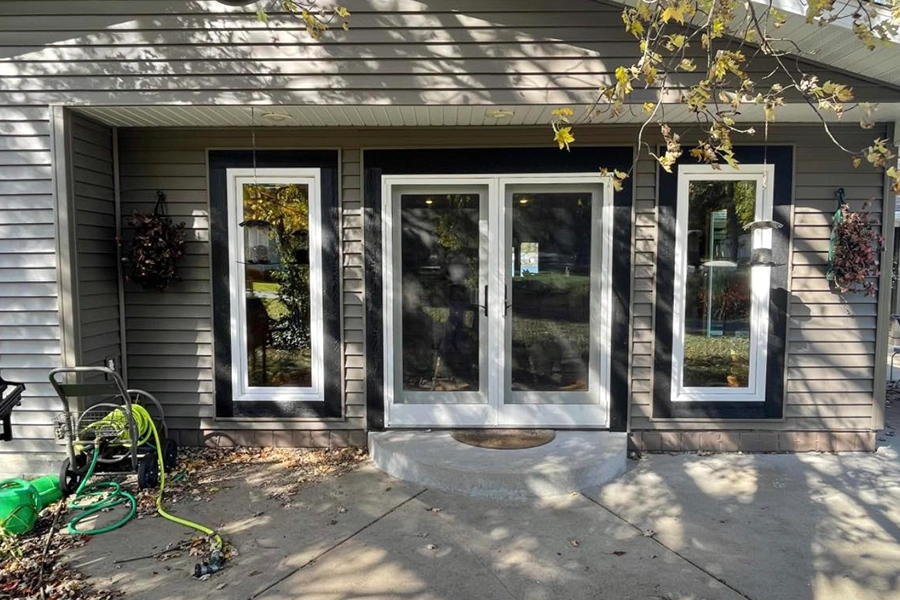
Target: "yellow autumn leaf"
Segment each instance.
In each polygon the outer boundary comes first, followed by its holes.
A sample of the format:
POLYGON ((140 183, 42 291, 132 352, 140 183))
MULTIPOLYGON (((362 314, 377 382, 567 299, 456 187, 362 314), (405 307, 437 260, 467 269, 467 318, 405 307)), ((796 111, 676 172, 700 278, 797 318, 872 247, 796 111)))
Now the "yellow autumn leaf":
POLYGON ((681 25, 685 23, 684 15, 685 7, 679 4, 671 4, 662 12, 661 17, 662 22, 667 23, 671 20, 677 20, 681 25))
POLYGON ((351 15, 350 11, 344 6, 339 6, 334 8, 334 12, 340 17, 346 19, 351 15))
POLYGON ((551 111, 551 115, 562 118, 566 118, 574 116, 574 111, 572 108, 565 107, 561 108, 558 108, 551 111))
POLYGON ((854 168, 859 168, 862 162, 862 158, 857 157, 853 159, 852 163, 854 168))
POLYGON ((696 71, 697 67, 692 59, 685 58, 680 61, 678 65, 681 70, 688 72, 692 72, 696 71))
POLYGON ((569 150, 569 145, 575 141, 575 139, 571 132, 571 127, 566 126, 555 129, 554 141, 558 143, 560 150, 564 149, 569 150))
POLYGON ((650 113, 654 111, 655 105, 653 102, 644 102, 642 107, 644 113, 650 113))

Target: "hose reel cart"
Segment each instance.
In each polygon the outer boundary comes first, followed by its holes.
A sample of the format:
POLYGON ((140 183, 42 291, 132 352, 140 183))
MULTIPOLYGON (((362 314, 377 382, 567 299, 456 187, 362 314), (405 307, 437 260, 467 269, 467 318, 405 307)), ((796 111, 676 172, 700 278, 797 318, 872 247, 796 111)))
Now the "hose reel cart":
POLYGON ((169 438, 162 406, 154 396, 142 390, 128 389, 117 372, 107 367, 59 367, 50 372, 49 380, 62 402, 63 410, 56 419, 56 436, 66 442, 67 457, 60 468, 60 486, 64 494, 74 493, 78 488, 96 452, 96 469, 109 473, 137 472, 139 489, 155 488, 159 483, 159 464, 152 433, 154 423, 161 434, 164 467, 168 473, 176 467, 178 450, 176 443, 169 438))

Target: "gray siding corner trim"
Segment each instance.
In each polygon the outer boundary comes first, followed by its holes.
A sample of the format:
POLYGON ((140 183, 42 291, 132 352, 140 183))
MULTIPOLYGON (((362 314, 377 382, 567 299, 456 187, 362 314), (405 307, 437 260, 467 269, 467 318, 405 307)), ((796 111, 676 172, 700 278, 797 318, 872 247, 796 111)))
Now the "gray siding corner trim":
MULTIPOLYGON (((890 178, 885 174, 884 183, 883 207, 881 212, 882 224, 882 234, 884 238, 884 251, 881 258, 881 275, 879 280, 877 322, 876 327, 878 334, 875 347, 875 357, 887 357, 891 329, 893 325, 891 299, 893 284, 893 263, 891 254, 894 244, 896 217, 897 197, 892 190, 890 178)), ((874 398, 871 428, 877 430, 883 429, 885 425, 885 410, 887 375, 888 366, 885 359, 875 361, 874 376, 875 383, 873 392, 874 398)), ((900 147, 897 128, 899 124, 895 123, 888 126, 887 139, 895 141, 895 146, 900 147)))
POLYGON ((52 157, 55 192, 56 242, 57 272, 59 291, 58 307, 59 311, 61 357, 64 365, 73 366, 77 364, 80 354, 81 338, 78 318, 78 292, 76 270, 77 247, 71 184, 72 178, 71 161, 71 113, 59 106, 51 106, 50 111, 51 121, 52 157))

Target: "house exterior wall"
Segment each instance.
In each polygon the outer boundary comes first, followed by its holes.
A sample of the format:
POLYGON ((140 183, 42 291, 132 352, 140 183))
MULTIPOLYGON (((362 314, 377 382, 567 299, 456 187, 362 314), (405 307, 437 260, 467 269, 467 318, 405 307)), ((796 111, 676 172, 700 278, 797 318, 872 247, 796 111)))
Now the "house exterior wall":
MULTIPOLYGON (((182 263, 183 283, 164 295, 126 286, 126 318, 130 383, 160 395, 183 442, 197 444, 204 433, 223 430, 239 442, 284 445, 341 445, 363 442, 366 427, 362 185, 363 148, 547 146, 548 128, 512 127, 559 105, 589 103, 614 67, 634 57, 635 41, 624 33, 617 8, 589 0, 521 0, 513 5, 506 0, 396 0, 388 9, 375 0, 347 0, 353 16, 350 32, 337 30, 318 42, 307 37, 295 16, 273 14, 268 26, 258 22, 249 9, 233 9, 212 1, 150 0, 0 0, 0 277, 0 367, 6 377, 29 383, 24 404, 14 415, 19 441, 0 446, 3 469, 27 456, 43 458, 60 448, 50 440, 56 403, 45 372, 58 364, 100 360, 119 351, 111 275, 114 252, 104 253, 110 231, 111 132, 107 128, 48 106, 151 106, 205 104, 223 108, 285 104, 356 105, 386 123, 446 122, 473 106, 516 106, 510 127, 487 128, 352 128, 346 123, 300 123, 304 128, 258 129, 259 147, 340 148, 344 418, 318 421, 214 420, 212 339, 206 153, 208 148, 250 148, 249 129, 157 129, 137 112, 120 113, 135 128, 120 130, 122 214, 152 208, 157 188, 167 192, 171 216, 189 223, 188 255, 182 263)), ((840 431, 872 441, 871 430, 880 426, 881 377, 887 315, 872 298, 832 296, 823 277, 834 191, 842 185, 855 206, 870 197, 879 216, 885 196, 883 175, 863 169, 854 172, 818 127, 778 124, 770 129, 769 143, 795 144, 793 232, 785 419, 757 422, 652 419, 657 223, 657 168, 651 159, 639 160, 635 176, 630 424, 637 444, 648 449, 689 448, 712 430, 715 447, 788 443, 779 431, 840 431)), ((859 101, 897 101, 896 90, 812 66, 811 72, 852 85, 859 101)), ((634 145, 633 127, 581 127, 578 144, 634 145)), ((858 147, 889 131, 881 126, 873 131, 836 127, 846 144, 858 147)), ((834 440, 813 436, 813 448, 829 449, 834 440)), ((183 125, 195 124, 185 111, 183 125)))
MULTIPOLYGON (((471 128, 367 129, 354 130, 270 128, 256 130, 258 148, 340 147, 342 158, 342 229, 345 419, 337 422, 213 421, 210 304, 207 228, 206 149, 251 147, 249 130, 151 129, 143 128, 120 131, 123 199, 128 209, 150 209, 157 188, 168 193, 171 214, 188 221, 194 243, 184 267, 186 281, 163 295, 128 288, 126 313, 129 325, 129 360, 133 384, 158 394, 170 406, 175 428, 186 432, 235 431, 264 443, 344 443, 358 441, 365 427, 363 285, 362 252, 364 243, 360 188, 361 148, 405 148, 546 146, 547 128, 503 128, 488 130, 471 128), (133 320, 134 310, 148 321, 133 320), (153 367, 159 354, 168 355, 153 367), (329 428, 333 434, 316 433, 329 428)), ((777 432, 846 432, 840 444, 870 443, 871 433, 877 427, 879 388, 876 376, 877 304, 874 298, 857 295, 839 296, 830 292, 824 274, 836 188, 843 187, 852 206, 858 208, 871 198, 873 215, 880 220, 884 193, 884 174, 866 169, 853 170, 846 156, 833 146, 818 125, 772 127, 769 142, 794 145, 794 195, 784 419, 764 420, 660 420, 652 418, 655 286, 657 231, 657 168, 652 158, 640 159, 634 178, 634 226, 631 318, 632 334, 630 425, 637 443, 648 450, 677 447, 687 449, 700 443, 720 449, 767 444, 769 449, 807 449, 808 444, 819 444, 817 435, 802 438, 777 432)), ((582 127, 578 143, 585 145, 630 145, 637 138, 634 128, 582 127)), ((856 127, 837 127, 834 132, 848 145, 860 145, 889 132, 884 128, 861 133, 856 127)), ((821 449, 833 447, 837 438, 823 435, 821 449)))
MULTIPOLYGON (((788 330, 784 419, 755 421, 686 419, 670 420, 652 419, 653 372, 656 323, 654 319, 656 246, 659 237, 654 189, 643 190, 649 203, 637 208, 635 237, 634 328, 631 422, 636 445, 647 450, 797 450, 874 449, 874 430, 881 428, 884 391, 884 358, 888 320, 884 314, 879 315, 878 298, 856 294, 834 295, 825 278, 832 216, 836 208, 836 189, 844 187, 851 208, 860 209, 869 200, 873 217, 893 227, 894 196, 885 194, 883 173, 868 169, 851 169, 846 155, 829 139, 821 126, 780 126, 769 128, 769 143, 794 145, 794 197, 788 309, 788 330), (843 432, 839 435, 817 435, 822 431, 843 432)), ((877 137, 892 139, 891 128, 881 125, 866 132, 852 125, 831 129, 847 147, 864 147, 877 137)))
POLYGON ((21 406, 13 412, 14 441, 0 444, 0 472, 14 474, 46 471, 55 459, 58 447, 53 440, 51 421, 59 409, 55 394, 47 380, 47 371, 61 364, 61 332, 58 309, 59 289, 58 282, 55 180, 52 165, 53 145, 50 108, 44 106, 0 106, 0 371, 6 379, 26 383, 21 406))

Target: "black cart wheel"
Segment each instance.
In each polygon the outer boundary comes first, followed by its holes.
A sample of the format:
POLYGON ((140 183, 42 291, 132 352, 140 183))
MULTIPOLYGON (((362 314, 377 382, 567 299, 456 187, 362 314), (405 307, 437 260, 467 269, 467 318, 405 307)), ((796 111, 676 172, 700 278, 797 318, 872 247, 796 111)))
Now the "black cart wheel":
POLYGON ((69 458, 64 459, 61 465, 59 473, 59 487, 64 497, 74 494, 78 489, 83 480, 87 470, 87 459, 81 454, 76 454, 74 468, 69 458))
POLYGON ((166 473, 172 473, 177 466, 178 458, 178 445, 176 441, 172 439, 165 439, 163 446, 163 454, 166 473))
POLYGON ((157 488, 159 484, 159 467, 157 454, 153 452, 141 457, 138 463, 137 479, 139 490, 157 488))

